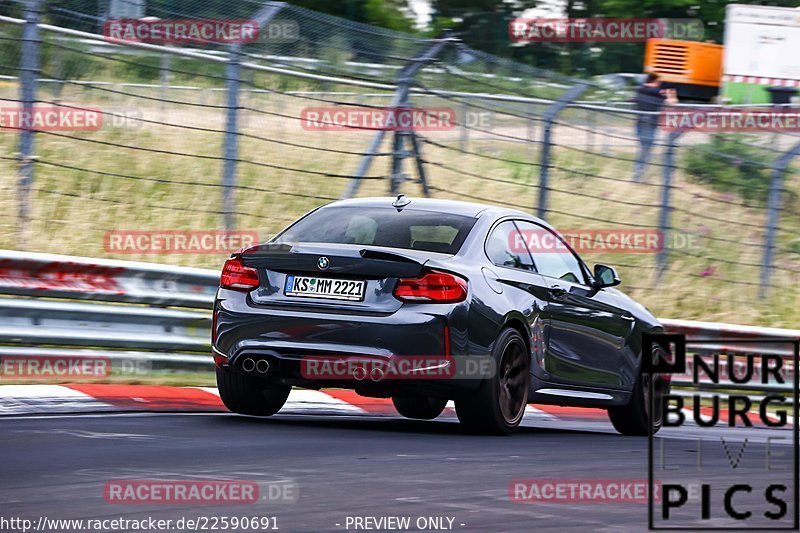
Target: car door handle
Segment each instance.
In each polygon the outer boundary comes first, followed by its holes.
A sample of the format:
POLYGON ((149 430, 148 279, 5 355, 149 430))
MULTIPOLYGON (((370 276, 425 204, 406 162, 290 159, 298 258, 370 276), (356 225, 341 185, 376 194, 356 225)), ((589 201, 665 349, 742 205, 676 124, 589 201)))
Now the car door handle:
POLYGON ((620 317, 624 320, 629 321, 635 321, 635 319, 633 316, 627 315, 623 315, 620 317))
POLYGON ((557 285, 554 285, 549 288, 549 290, 553 295, 558 297, 566 295, 567 291, 567 290, 562 287, 557 285))

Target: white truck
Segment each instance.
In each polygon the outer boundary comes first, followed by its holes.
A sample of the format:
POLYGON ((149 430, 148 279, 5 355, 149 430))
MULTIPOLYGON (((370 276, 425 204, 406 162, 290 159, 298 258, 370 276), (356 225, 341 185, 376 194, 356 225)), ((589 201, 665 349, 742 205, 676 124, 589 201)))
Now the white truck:
POLYGON ((766 103, 772 101, 769 88, 784 88, 783 94, 788 97, 792 89, 800 89, 800 9, 793 8, 751 5, 729 4, 726 9, 723 62, 722 93, 724 102, 733 104, 766 103))

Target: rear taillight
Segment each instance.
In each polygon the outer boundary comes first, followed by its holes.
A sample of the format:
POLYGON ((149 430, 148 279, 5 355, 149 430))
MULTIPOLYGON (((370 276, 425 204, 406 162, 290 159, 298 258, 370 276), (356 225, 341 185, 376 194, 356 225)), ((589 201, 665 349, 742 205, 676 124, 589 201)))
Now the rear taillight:
POLYGON ((453 303, 464 301, 467 295, 467 281, 450 273, 435 271, 427 271, 417 278, 407 279, 400 279, 395 288, 393 294, 399 301, 410 302, 453 303))
POLYGON ((231 258, 226 261, 222 271, 220 283, 221 288, 244 291, 249 291, 259 286, 258 274, 256 269, 243 265, 239 258, 231 258))

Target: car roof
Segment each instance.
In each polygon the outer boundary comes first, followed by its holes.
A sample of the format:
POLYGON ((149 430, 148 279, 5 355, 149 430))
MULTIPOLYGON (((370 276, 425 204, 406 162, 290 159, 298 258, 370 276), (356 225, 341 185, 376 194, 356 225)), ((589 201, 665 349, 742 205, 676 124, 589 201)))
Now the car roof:
MULTIPOLYGON (((426 198, 420 198, 405 196, 405 199, 411 202, 404 208, 440 212, 468 216, 477 218, 483 214, 489 212, 498 217, 508 215, 524 215, 527 219, 532 216, 519 210, 505 208, 474 202, 426 198)), ((324 208, 333 207, 391 207, 392 203, 396 201, 398 197, 367 197, 335 201, 324 206, 324 208)))

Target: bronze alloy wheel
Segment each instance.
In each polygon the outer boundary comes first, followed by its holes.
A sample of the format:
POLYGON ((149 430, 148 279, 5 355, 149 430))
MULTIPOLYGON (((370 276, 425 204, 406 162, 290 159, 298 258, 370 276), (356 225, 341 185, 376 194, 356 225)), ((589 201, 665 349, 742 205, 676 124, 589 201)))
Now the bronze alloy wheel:
POLYGON ((528 385, 527 376, 528 370, 526 348, 520 337, 512 337, 505 348, 499 364, 498 373, 499 384, 498 391, 498 399, 501 412, 503 417, 508 424, 515 424, 523 415, 527 400, 528 385))
MULTIPOLYGON (((608 409, 609 418, 617 431, 625 435, 645 436, 651 433, 654 434, 660 430, 663 424, 663 396, 669 393, 670 387, 670 381, 667 376, 645 372, 640 367, 638 376, 631 392, 631 396, 627 405, 613 406, 608 409)), ((653 362, 657 361, 664 356, 662 348, 654 346, 652 352, 653 362)))

